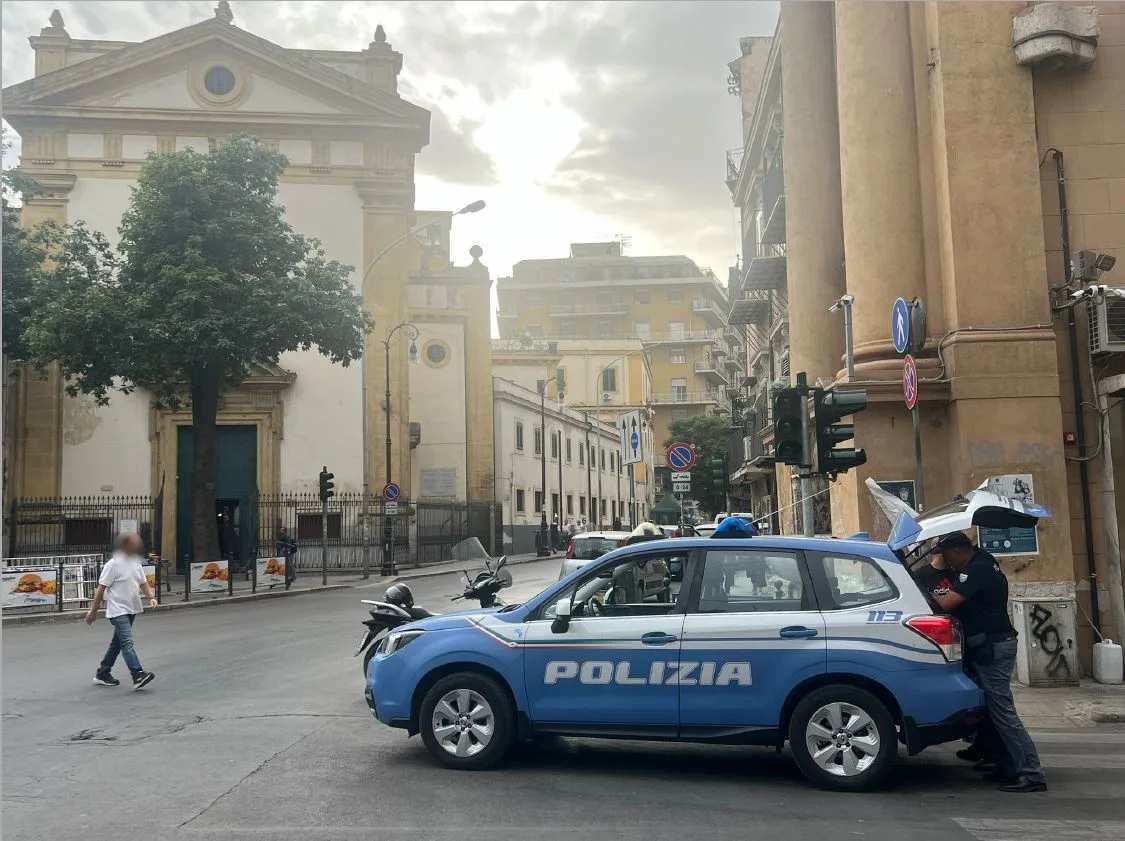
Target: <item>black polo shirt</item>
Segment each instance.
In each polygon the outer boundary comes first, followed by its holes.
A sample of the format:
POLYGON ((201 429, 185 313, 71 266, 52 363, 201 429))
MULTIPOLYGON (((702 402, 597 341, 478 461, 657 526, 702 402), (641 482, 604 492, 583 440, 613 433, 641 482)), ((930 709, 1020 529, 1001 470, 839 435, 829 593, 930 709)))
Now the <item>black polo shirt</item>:
POLYGON ((967 566, 959 573, 949 571, 952 582, 951 592, 961 595, 965 600, 954 612, 961 623, 966 637, 979 633, 996 634, 1014 633, 1007 611, 1008 583, 994 556, 979 547, 967 566))

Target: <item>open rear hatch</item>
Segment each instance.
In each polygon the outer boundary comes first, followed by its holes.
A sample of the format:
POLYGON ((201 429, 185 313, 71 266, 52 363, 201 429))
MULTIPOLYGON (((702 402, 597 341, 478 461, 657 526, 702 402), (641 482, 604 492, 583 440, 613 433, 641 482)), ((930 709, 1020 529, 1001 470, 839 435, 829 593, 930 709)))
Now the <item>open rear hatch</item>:
POLYGON ((899 512, 887 541, 887 546, 894 551, 901 551, 931 539, 938 538, 956 531, 963 531, 977 527, 1002 529, 1015 528, 1032 528, 1042 519, 1051 516, 1047 508, 1033 503, 1016 500, 989 492, 983 486, 947 504, 913 516, 906 510, 899 512))

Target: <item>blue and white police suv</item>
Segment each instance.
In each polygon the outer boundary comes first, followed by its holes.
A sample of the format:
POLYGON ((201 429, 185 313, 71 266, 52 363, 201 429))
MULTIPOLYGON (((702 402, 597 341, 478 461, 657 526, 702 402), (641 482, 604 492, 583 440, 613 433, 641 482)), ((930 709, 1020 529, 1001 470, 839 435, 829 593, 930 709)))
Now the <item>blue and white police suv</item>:
POLYGON ((787 740, 796 763, 811 782, 834 790, 868 790, 891 771, 901 742, 909 754, 969 735, 983 715, 983 695, 962 669, 960 626, 940 612, 911 576, 909 551, 949 532, 977 526, 1033 525, 1044 509, 978 491, 917 518, 901 514, 887 542, 770 536, 741 539, 663 539, 618 549, 585 566, 523 604, 437 616, 404 626, 384 639, 369 666, 365 698, 379 722, 420 734, 431 755, 454 769, 483 769, 499 761, 516 741, 547 735, 780 746, 787 740), (671 602, 643 596, 631 584, 637 563, 682 561, 685 575, 671 602))

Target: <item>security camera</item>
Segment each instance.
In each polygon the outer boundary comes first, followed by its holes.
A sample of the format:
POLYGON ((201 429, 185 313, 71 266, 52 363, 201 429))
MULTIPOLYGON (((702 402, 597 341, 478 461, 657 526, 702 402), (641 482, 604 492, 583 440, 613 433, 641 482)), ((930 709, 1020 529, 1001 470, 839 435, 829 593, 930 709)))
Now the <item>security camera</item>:
POLYGON ((846 294, 842 296, 829 307, 828 311, 832 313, 839 312, 842 308, 851 306, 854 302, 854 296, 850 294, 846 294))

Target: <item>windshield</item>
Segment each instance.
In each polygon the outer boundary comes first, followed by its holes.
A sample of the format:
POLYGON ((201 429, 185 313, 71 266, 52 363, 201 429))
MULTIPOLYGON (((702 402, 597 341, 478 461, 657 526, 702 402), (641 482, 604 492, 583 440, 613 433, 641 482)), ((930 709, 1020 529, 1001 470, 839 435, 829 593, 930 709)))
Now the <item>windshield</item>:
POLYGON ((618 547, 618 542, 608 538, 576 538, 574 542, 574 550, 571 557, 579 560, 594 560, 618 547))

